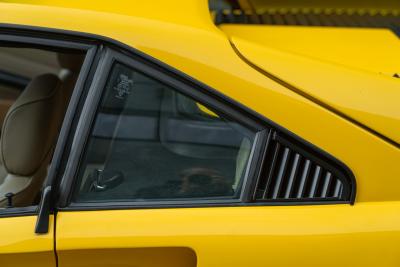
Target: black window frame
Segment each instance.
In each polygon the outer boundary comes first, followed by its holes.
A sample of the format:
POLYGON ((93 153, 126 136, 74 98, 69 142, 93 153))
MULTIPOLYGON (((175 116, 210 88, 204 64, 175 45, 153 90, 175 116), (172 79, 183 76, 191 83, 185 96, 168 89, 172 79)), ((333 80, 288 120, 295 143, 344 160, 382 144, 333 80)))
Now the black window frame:
MULTIPOLYGON (((0 46, 28 48, 34 48, 48 50, 54 50, 73 51, 85 54, 84 61, 81 68, 62 124, 53 155, 43 187, 51 187, 56 188, 57 177, 62 158, 66 148, 68 135, 72 127, 72 122, 75 115, 75 111, 82 94, 90 76, 89 71, 93 66, 93 62, 99 46, 91 40, 77 36, 71 36, 68 38, 63 34, 59 32, 42 28, 16 25, 4 24, 0 24, 0 46)), ((25 207, 18 207, 8 208, 0 210, 0 219, 4 218, 26 216, 38 216, 40 212, 40 208, 43 203, 42 198, 38 204, 25 207)), ((48 212, 54 212, 54 200, 48 212)), ((53 200, 57 197, 54 190, 51 199, 53 200)))
POLYGON ((99 210, 122 209, 194 207, 248 206, 276 206, 349 204, 354 204, 356 193, 356 180, 351 170, 344 164, 334 157, 284 128, 212 88, 169 66, 134 49, 125 49, 119 46, 108 46, 104 52, 99 69, 95 76, 88 98, 89 102, 85 104, 82 115, 87 117, 80 122, 76 134, 74 153, 71 161, 67 164, 73 167, 64 175, 70 179, 63 179, 61 186, 61 195, 57 209, 66 211, 81 210, 99 210), (215 200, 207 200, 151 201, 123 201, 85 202, 75 203, 71 201, 74 183, 76 179, 78 168, 91 131, 91 126, 95 118, 108 77, 115 61, 132 67, 140 72, 169 85, 179 92, 187 95, 222 114, 229 115, 233 120, 256 129, 256 139, 254 143, 248 171, 248 176, 239 199, 215 200), (342 171, 348 180, 351 192, 350 199, 342 201, 327 201, 323 200, 303 201, 259 201, 253 198, 256 187, 256 182, 262 174, 266 152, 270 135, 274 130, 283 134, 305 149, 320 156, 322 161, 329 165, 338 166, 342 171))
POLYGON ((224 96, 213 90, 206 90, 192 79, 160 64, 151 60, 145 59, 138 55, 126 53, 123 51, 107 47, 105 50, 97 72, 96 73, 79 122, 71 151, 71 156, 67 164, 70 167, 66 170, 65 177, 61 184, 61 192, 59 208, 63 210, 100 209, 152 208, 165 207, 190 207, 236 205, 246 202, 248 198, 248 194, 252 180, 260 166, 261 149, 266 138, 265 126, 259 121, 244 114, 239 110, 224 96), (71 199, 76 183, 79 166, 82 160, 90 134, 103 93, 106 88, 106 84, 113 67, 117 63, 122 64, 171 87, 175 91, 191 97, 197 101, 250 129, 255 132, 255 137, 249 159, 239 198, 221 199, 215 198, 205 199, 201 199, 146 201, 122 201, 76 202, 71 201, 71 199))

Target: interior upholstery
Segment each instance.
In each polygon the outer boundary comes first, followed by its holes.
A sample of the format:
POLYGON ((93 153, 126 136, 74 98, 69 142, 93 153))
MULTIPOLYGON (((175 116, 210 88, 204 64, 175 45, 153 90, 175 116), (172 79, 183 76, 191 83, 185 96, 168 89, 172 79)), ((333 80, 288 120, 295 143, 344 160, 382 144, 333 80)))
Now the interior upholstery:
POLYGON ((16 100, 31 79, 45 73, 51 73, 57 75, 62 69, 57 60, 57 53, 52 51, 21 47, 4 47, 0 46, 0 130, 3 123, 4 119, 11 106, 16 100))
POLYGON ((4 207, 6 203, 5 194, 10 192, 14 193, 13 206, 28 206, 33 204, 40 191, 47 173, 48 167, 61 125, 84 57, 80 54, 69 54, 57 53, 58 66, 63 69, 57 75, 48 73, 34 77, 10 108, 4 119, 0 144, 0 207, 4 207))
POLYGON ((3 126, 1 142, 1 156, 3 164, 9 173, 24 176, 28 176, 34 174, 43 160, 49 152, 57 125, 53 125, 53 121, 57 119, 61 114, 61 110, 57 110, 61 102, 61 96, 59 91, 60 81, 55 75, 49 74, 45 74, 34 78, 21 95, 12 106, 7 115, 3 126))
POLYGON ((0 185, 3 183, 7 175, 7 171, 6 170, 2 164, 0 164, 0 185))
POLYGON ((31 203, 36 196, 35 192, 39 190, 45 176, 52 151, 62 121, 64 108, 63 99, 61 92, 61 83, 58 77, 53 74, 45 74, 34 78, 16 101, 11 107, 6 116, 2 130, 0 157, 7 174, 4 181, 0 186, 0 200, 4 203, 4 194, 11 192, 16 194, 13 199, 15 206, 24 205, 27 203, 31 203))

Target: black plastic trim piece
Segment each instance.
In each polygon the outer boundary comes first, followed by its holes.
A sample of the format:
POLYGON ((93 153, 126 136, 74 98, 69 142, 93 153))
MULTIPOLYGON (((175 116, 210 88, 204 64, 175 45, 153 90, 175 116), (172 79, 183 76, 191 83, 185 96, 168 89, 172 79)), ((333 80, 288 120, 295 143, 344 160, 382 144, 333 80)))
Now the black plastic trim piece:
POLYGON ((0 209, 0 218, 16 217, 25 216, 30 216, 37 215, 37 211, 38 207, 36 206, 31 206, 27 207, 18 207, 7 209, 0 209))
POLYGON ((42 194, 42 198, 40 203, 38 217, 36 222, 35 231, 36 234, 44 234, 48 232, 49 224, 50 207, 51 203, 50 204, 51 196, 51 186, 46 186, 48 187, 45 187, 42 194))
POLYGON ((254 155, 257 155, 252 159, 253 163, 249 167, 247 177, 250 178, 248 182, 245 183, 243 194, 243 203, 251 203, 253 200, 253 194, 256 184, 257 184, 263 168, 265 156, 266 149, 268 146, 270 139, 270 135, 271 129, 265 129, 257 134, 258 138, 254 145, 256 147, 253 150, 254 155))
POLYGON ((60 185, 58 204, 59 207, 64 207, 68 205, 71 193, 73 189, 76 172, 78 171, 79 164, 82 155, 82 151, 85 146, 91 128, 91 124, 94 119, 95 112, 97 109, 97 105, 102 93, 102 88, 100 87, 96 90, 100 82, 106 80, 109 75, 104 75, 103 71, 105 68, 107 72, 110 67, 109 63, 105 61, 106 53, 103 49, 98 57, 98 66, 93 75, 93 77, 89 88, 85 100, 81 102, 81 116, 76 118, 75 117, 76 125, 76 132, 71 137, 71 144, 70 157, 67 158, 64 175, 61 180, 60 185))
POLYGON ((239 24, 262 25, 287 26, 325 27, 348 28, 368 28, 389 29, 400 38, 400 33, 399 29, 400 25, 400 16, 394 12, 390 12, 386 14, 379 13, 375 14, 366 13, 362 14, 355 12, 341 12, 320 8, 319 12, 311 9, 307 12, 300 10, 294 11, 268 10, 263 13, 258 13, 253 9, 244 10, 236 4, 230 9, 214 9, 210 11, 215 12, 215 19, 214 23, 217 25, 226 24, 239 24))
POLYGON ((265 130, 264 131, 264 142, 263 144, 262 153, 260 157, 260 162, 259 164, 260 168, 258 168, 257 172, 254 179, 252 180, 251 187, 251 191, 247 196, 247 201, 249 202, 253 202, 255 198, 257 184, 259 184, 261 177, 262 177, 266 159, 267 149, 268 148, 272 138, 272 134, 273 130, 271 129, 267 129, 265 130))
POLYGON ((224 207, 246 207, 269 206, 312 206, 323 205, 346 204, 350 203, 343 201, 333 201, 319 200, 317 201, 313 200, 311 201, 269 201, 247 202, 236 201, 224 202, 204 202, 198 203, 191 201, 176 203, 167 203, 161 202, 149 203, 141 203, 132 201, 122 202, 110 202, 106 203, 102 202, 97 203, 93 202, 89 204, 87 203, 71 203, 66 207, 62 207, 58 208, 58 211, 86 211, 109 210, 124 210, 147 209, 157 209, 180 208, 201 208, 224 207))
POLYGON ((342 180, 347 182, 348 187, 349 185, 350 192, 346 192, 345 196, 348 195, 348 199, 344 202, 349 202, 354 205, 356 194, 356 182, 354 174, 352 172, 346 165, 342 164, 333 157, 327 153, 323 153, 319 150, 301 143, 289 136, 287 137, 280 133, 276 133, 275 138, 277 141, 299 152, 303 155, 317 163, 330 171, 342 180))
MULTIPOLYGON (((74 135, 73 131, 77 126, 73 123, 78 120, 81 113, 80 105, 84 102, 85 96, 85 90, 87 94, 91 80, 94 71, 97 66, 95 63, 96 55, 99 49, 97 47, 93 47, 88 51, 86 56, 69 103, 69 104, 60 133, 53 158, 53 163, 50 167, 48 175, 49 178, 46 182, 46 186, 52 186, 54 189, 53 196, 51 201, 55 207, 63 189, 60 178, 66 166, 64 164, 67 160, 69 156, 71 143, 70 142, 70 135, 74 135)), ((56 208, 52 206, 51 208, 56 208)))
MULTIPOLYGON (((253 201, 258 202, 288 202, 292 203, 316 201, 319 202, 337 202, 354 204, 356 192, 356 185, 355 178, 351 171, 345 165, 339 164, 334 158, 327 154, 322 153, 317 149, 311 146, 308 146, 289 136, 281 132, 272 131, 269 136, 271 141, 266 149, 272 159, 272 164, 262 164, 263 170, 260 172, 262 176, 258 177, 253 196, 253 201), (304 167, 311 162, 316 168, 328 173, 337 181, 341 182, 343 191, 341 195, 336 198, 332 197, 311 197, 306 195, 302 196, 304 194, 303 188, 305 180, 297 178, 299 189, 303 194, 290 197, 285 197, 281 194, 278 196, 274 194, 271 195, 271 190, 270 185, 278 182, 279 178, 285 177, 285 183, 278 185, 286 187, 288 180, 288 172, 282 172, 282 166, 289 164, 284 155, 288 155, 288 153, 292 154, 292 159, 297 154, 298 158, 303 158, 303 164, 304 170, 307 174, 308 167, 304 167), (278 159, 278 151, 280 149, 279 164, 283 164, 278 167, 275 163, 278 159), (279 168, 279 174, 277 178, 277 168, 279 168), (303 183, 300 187, 300 179, 303 183), (285 150, 286 154, 282 151, 285 150)), ((317 188, 319 177, 313 177, 313 182, 316 182, 314 190, 317 188)), ((277 189, 275 184, 274 193, 277 189)), ((318 170, 314 175, 320 173, 318 170)))

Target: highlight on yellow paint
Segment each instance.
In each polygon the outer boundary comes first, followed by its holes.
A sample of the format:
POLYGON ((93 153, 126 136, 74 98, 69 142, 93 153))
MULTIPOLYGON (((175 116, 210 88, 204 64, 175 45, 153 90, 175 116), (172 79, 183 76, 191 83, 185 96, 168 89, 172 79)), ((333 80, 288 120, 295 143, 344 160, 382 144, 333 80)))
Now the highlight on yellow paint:
POLYGON ((203 105, 199 103, 196 103, 198 108, 200 109, 198 110, 204 113, 209 116, 214 117, 220 118, 219 117, 215 112, 214 112, 210 110, 206 107, 203 105))

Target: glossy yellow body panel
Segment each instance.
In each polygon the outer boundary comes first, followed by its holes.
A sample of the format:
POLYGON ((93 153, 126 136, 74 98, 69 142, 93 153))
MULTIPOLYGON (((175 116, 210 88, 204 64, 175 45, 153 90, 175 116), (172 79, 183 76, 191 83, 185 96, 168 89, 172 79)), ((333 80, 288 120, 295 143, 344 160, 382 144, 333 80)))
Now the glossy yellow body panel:
MULTIPOLYGON (((241 207, 117 210, 76 212, 72 211, 62 211, 57 214, 56 240, 59 266, 160 266, 159 260, 179 266, 208 266, 376 266, 400 266, 400 255, 398 247, 400 239, 400 167, 400 150, 395 146, 269 78, 244 62, 232 48, 228 36, 210 22, 206 1, 168 1, 172 5, 187 4, 174 13, 165 12, 165 1, 157 1, 161 8, 150 9, 146 1, 113 1, 112 7, 109 1, 96 1, 96 4, 74 1, 53 2, 28 1, 32 3, 46 3, 50 6, 15 4, 0 4, 1 23, 36 26, 96 34, 109 37, 136 48, 197 79, 293 132, 341 160, 354 172, 357 182, 357 195, 355 205, 338 205, 277 207, 241 207), (152 254, 156 262, 149 261, 152 254)), ((346 98, 344 104, 337 107, 343 111, 358 103, 346 98)), ((289 53, 282 63, 290 69, 292 57, 289 53)), ((20 231, 26 226, 21 216, 15 229, 20 231)), ((32 249, 33 244, 21 243, 20 251, 32 249)), ((370 113, 370 106, 357 106, 360 112, 370 113)), ((354 85, 361 82, 360 78, 345 77, 354 85)), ((306 60, 299 68, 308 67, 306 60)), ((318 84, 323 85, 323 81, 316 78, 318 84)), ((325 96, 329 93, 325 90, 320 93, 325 96)), ((343 77, 343 73, 337 72, 338 77, 343 77)), ((384 106, 380 112, 387 112, 384 106)), ((340 82, 340 78, 336 78, 334 82, 340 82)))
POLYGON ((206 28, 213 24, 208 14, 208 6, 205 0, 193 0, 189 1, 183 0, 170 0, 166 1, 162 0, 143 1, 139 0, 116 0, 111 3, 107 0, 99 0, 94 3, 93 1, 72 0, 23 0, 19 1, 11 0, 3 0, 2 2, 27 4, 36 5, 38 9, 44 6, 53 7, 59 7, 72 8, 77 9, 74 11, 83 10, 104 12, 109 15, 116 14, 134 17, 146 18, 158 21, 190 26, 198 28, 206 28))
POLYGON ((219 117, 218 115, 203 105, 199 103, 197 103, 197 105, 199 109, 199 111, 201 111, 203 113, 209 115, 207 116, 215 117, 219 117))
MULTIPOLYGON (((64 212, 57 215, 57 244, 60 267, 83 266, 102 266, 111 259, 115 259, 113 266, 140 267, 155 266, 139 264, 146 255, 139 255, 135 252, 144 248, 191 248, 197 256, 197 267, 219 267, 223 266, 236 267, 251 266, 255 267, 272 266, 346 266, 351 267, 364 266, 381 266, 392 267, 399 266, 400 218, 398 214, 400 203, 396 202, 386 203, 365 203, 352 206, 347 205, 319 206, 272 207, 191 208, 175 209, 64 212), (85 253, 94 248, 101 250, 94 258, 85 253), (72 257, 75 251, 81 257, 77 258, 72 257), (118 248, 123 248, 124 254, 118 253, 118 248)), ((176 254, 172 254, 169 260, 174 262, 176 254)))
POLYGON ((366 29, 335 29, 287 27, 272 27, 222 26, 223 30, 231 36, 232 41, 241 54, 254 64, 267 71, 276 77, 292 85, 307 94, 340 111, 348 116, 400 144, 400 112, 398 100, 400 96, 400 80, 392 75, 400 70, 400 39, 388 30, 366 29), (295 41, 289 41, 290 31, 295 41), (369 45, 362 46, 363 42, 369 45))
POLYGON ((277 26, 227 25, 222 25, 222 30, 230 35, 238 37, 282 52, 310 58, 316 61, 321 61, 339 66, 377 74, 382 74, 392 77, 394 73, 400 72, 400 39, 390 29, 368 28, 319 27, 277 26))
POLYGON ((22 216, 20 217, 0 218, 0 266, 4 267, 19 266, 46 267, 55 267, 54 242, 54 238, 53 224, 54 218, 52 215, 50 219, 49 233, 42 235, 37 235, 34 233, 36 221, 36 216, 22 216))

